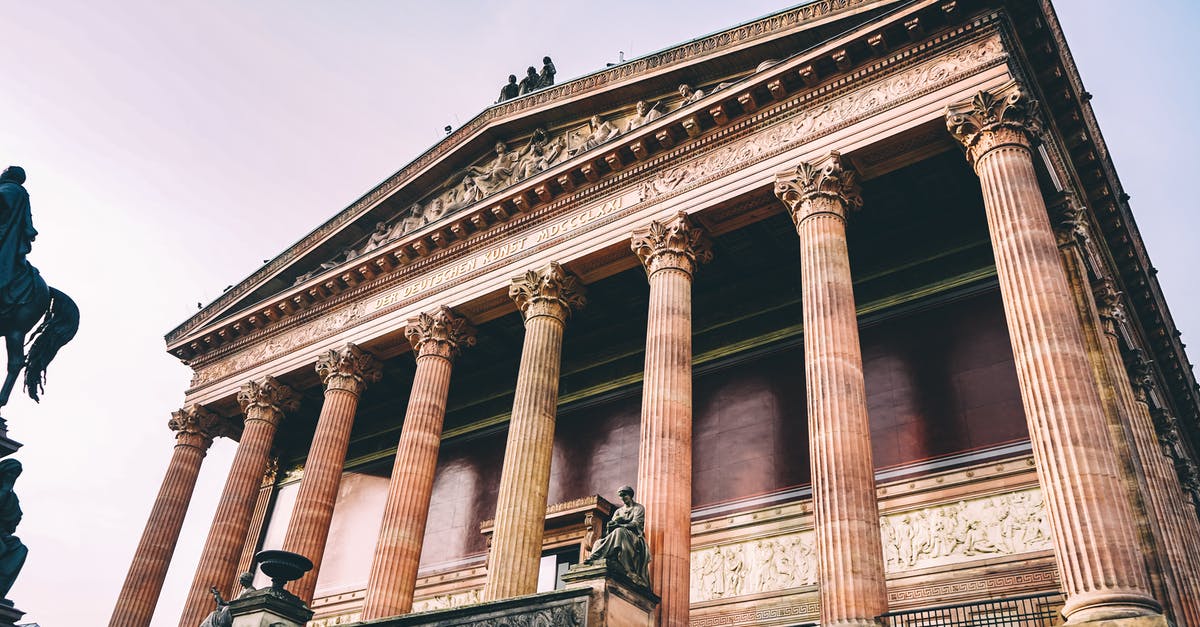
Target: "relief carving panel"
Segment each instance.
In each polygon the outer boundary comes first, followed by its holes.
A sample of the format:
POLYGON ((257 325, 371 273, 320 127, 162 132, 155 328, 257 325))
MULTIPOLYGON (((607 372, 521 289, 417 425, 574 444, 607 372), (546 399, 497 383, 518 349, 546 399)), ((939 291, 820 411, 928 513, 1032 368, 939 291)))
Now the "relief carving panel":
MULTIPOLYGON (((887 573, 895 573, 992 557, 1015 555, 1052 549, 1041 490, 1037 487, 1010 493, 977 498, 881 516, 881 531, 887 573)), ((693 550, 691 561, 691 599, 693 603, 817 585, 817 568, 814 531, 809 529, 793 533, 714 546, 693 550)))

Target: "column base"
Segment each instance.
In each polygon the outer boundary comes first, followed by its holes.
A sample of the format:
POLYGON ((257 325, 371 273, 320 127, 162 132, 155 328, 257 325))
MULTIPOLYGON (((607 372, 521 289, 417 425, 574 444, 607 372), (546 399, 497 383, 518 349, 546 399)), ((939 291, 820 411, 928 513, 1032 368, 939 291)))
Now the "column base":
POLYGON ((0 627, 14 627, 21 619, 24 616, 25 612, 15 608, 10 600, 4 599, 0 601, 0 627))

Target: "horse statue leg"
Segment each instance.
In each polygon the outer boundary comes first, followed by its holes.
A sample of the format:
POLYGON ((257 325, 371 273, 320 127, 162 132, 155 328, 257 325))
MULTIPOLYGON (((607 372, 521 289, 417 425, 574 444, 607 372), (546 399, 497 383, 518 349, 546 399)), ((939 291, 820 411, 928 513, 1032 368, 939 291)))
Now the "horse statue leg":
POLYGON ((11 331, 5 338, 7 349, 7 374, 3 386, 0 390, 0 408, 4 407, 9 400, 13 387, 25 364, 24 346, 25 336, 25 331, 11 331))

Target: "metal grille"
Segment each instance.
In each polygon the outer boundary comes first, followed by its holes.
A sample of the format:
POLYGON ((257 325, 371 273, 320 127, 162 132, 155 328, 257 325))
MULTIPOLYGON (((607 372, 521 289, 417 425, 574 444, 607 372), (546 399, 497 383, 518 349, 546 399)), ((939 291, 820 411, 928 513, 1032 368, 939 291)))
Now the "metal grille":
POLYGON ((1050 627, 1061 623, 1060 611, 1065 600, 1060 592, 1039 594, 903 611, 888 612, 878 617, 884 627, 980 627, 994 626, 1050 627))

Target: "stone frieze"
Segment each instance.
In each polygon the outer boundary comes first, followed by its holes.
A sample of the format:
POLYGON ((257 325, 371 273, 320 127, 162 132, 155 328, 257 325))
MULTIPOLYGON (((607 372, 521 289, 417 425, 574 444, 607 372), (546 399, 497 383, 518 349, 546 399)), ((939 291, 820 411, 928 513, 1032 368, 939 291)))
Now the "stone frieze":
MULTIPOLYGON (((1024 554, 1052 549, 1050 534, 1040 487, 881 515, 881 533, 887 573, 891 574, 988 558, 1024 554)), ((691 558, 691 602, 696 603, 817 585, 815 531, 808 529, 792 533, 694 549, 691 558)))

